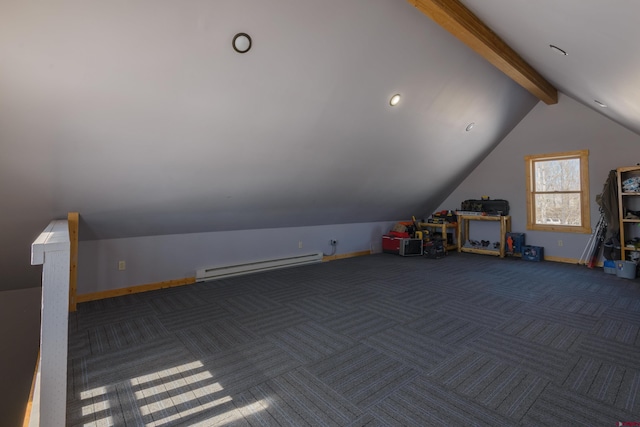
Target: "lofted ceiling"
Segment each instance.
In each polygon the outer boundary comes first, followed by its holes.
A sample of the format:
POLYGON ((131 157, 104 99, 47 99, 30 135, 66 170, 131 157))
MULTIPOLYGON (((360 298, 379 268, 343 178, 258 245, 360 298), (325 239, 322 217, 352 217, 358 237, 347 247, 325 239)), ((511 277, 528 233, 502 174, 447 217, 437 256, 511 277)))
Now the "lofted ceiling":
MULTIPOLYGON (((236 0, 53 0, 37 3, 20 0, 1 0, 0 7, 0 198, 4 203, 0 232, 6 237, 0 245, 0 267, 9 273, 28 258, 29 244, 50 219, 77 210, 83 217, 82 239, 99 239, 180 233, 395 220, 431 212, 539 101, 532 95, 405 0, 326 0, 321 2, 236 0), (254 45, 248 53, 238 54, 231 48, 232 37, 238 32, 250 33, 254 45), (389 106, 389 98, 397 92, 402 96, 399 106, 389 106)), ((640 59, 633 44, 640 36, 633 19, 640 15, 640 6, 631 1, 463 0, 466 5, 555 87, 640 134, 640 59), (552 43, 570 52, 564 57, 549 50, 552 43), (593 98, 610 105, 606 110, 594 105, 593 98)), ((4 276, 19 282, 19 273, 4 276)))
POLYGON ((47 210, 58 217, 73 209, 80 212, 87 226, 84 238, 106 238, 204 231, 375 221, 402 218, 435 207, 536 103, 533 97, 403 0, 300 2, 292 0, 263 1, 57 1, 35 4, 4 0, 0 30, 2 67, 0 117, 3 122, 3 169, 5 190, 22 198, 45 197, 47 210), (235 53, 230 44, 237 32, 248 32, 254 47, 246 54, 235 53), (401 104, 391 108, 388 100, 395 93, 402 94, 401 104), (477 124, 471 133, 464 130, 470 122, 477 124))
POLYGON ((640 135, 640 56, 637 45, 640 38, 640 26, 637 21, 640 16, 640 2, 629 0, 565 0, 561 1, 547 0, 460 0, 464 5, 489 27, 558 90, 617 122, 635 133, 640 135), (554 45, 567 52, 566 57, 552 50, 548 45, 554 45), (595 102, 596 100, 608 106, 604 108, 595 102))

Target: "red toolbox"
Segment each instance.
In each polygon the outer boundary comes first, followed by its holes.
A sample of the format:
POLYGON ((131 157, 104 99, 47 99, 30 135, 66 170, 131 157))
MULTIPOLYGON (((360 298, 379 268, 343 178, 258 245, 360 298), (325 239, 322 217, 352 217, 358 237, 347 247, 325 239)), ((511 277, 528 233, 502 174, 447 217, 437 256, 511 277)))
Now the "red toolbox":
POLYGON ((383 253, 390 253, 405 256, 414 256, 423 254, 422 247, 422 240, 395 236, 391 235, 383 235, 382 240, 383 253))
POLYGON ((400 250, 400 245, 403 240, 403 238, 387 235, 382 235, 382 249, 384 253, 399 254, 400 250))

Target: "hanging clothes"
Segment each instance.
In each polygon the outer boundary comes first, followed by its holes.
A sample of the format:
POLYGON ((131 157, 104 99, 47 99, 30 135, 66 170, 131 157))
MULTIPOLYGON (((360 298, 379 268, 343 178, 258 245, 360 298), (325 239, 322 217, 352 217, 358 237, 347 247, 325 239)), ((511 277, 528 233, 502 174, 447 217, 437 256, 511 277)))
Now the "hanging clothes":
POLYGON ((619 234, 620 224, 619 225, 618 191, 617 174, 616 170, 611 170, 608 175, 607 179, 604 184, 602 193, 596 196, 596 201, 600 207, 607 225, 607 231, 605 237, 605 242, 612 238, 617 238, 619 234))

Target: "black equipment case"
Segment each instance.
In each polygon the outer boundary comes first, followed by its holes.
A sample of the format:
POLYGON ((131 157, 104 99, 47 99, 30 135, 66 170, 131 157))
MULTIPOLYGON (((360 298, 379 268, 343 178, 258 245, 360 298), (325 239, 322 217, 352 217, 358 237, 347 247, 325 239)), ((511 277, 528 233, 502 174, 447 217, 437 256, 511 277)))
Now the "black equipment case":
POLYGON ((402 239, 400 243, 399 250, 399 255, 404 256, 418 256, 423 254, 423 243, 422 239, 413 239, 409 238, 407 239, 402 239))
POLYGON ((493 200, 489 199, 486 200, 482 199, 478 200, 471 199, 461 202, 461 211, 483 212, 487 214, 498 215, 509 215, 509 204, 507 200, 501 199, 497 199, 493 200))

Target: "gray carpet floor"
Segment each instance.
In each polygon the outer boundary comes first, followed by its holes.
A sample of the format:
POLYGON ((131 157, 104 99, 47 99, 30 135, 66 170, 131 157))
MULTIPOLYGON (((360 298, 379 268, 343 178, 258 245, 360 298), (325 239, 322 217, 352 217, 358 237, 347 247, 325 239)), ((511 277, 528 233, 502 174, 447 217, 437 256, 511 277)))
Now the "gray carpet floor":
POLYGON ((81 304, 70 317, 67 424, 76 426, 445 426, 569 426, 611 426, 640 421, 640 279, 630 280, 581 266, 455 253, 439 260, 381 254, 227 279, 81 304))

